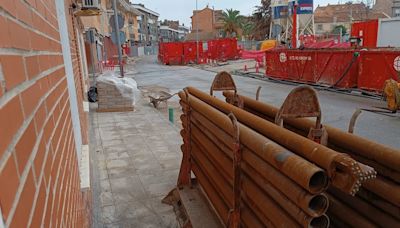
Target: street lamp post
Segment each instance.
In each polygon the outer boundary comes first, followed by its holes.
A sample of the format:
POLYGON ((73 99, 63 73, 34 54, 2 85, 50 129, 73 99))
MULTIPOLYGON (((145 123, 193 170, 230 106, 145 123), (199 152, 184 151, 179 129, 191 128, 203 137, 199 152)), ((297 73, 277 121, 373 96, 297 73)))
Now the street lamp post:
MULTIPOLYGON (((199 35, 198 20, 199 20, 197 16, 196 19, 196 44, 197 52, 196 50, 197 56, 197 65, 199 62, 199 35)), ((196 0, 196 16, 198 12, 198 0, 196 0)))
POLYGON ((117 45, 118 53, 118 60, 119 64, 120 72, 121 77, 124 77, 124 74, 122 62, 122 52, 121 47, 120 34, 118 18, 118 12, 116 0, 113 0, 114 19, 114 30, 116 34, 117 45))

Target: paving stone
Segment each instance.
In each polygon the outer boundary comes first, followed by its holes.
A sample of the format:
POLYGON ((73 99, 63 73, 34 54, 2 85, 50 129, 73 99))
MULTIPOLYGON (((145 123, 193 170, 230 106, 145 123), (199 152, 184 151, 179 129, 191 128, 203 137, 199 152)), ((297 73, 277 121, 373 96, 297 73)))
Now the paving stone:
POLYGON ((106 162, 107 169, 120 168, 122 168, 127 167, 131 165, 131 162, 127 159, 107 159, 106 162))
POLYGON ((113 223, 117 221, 118 221, 115 217, 115 206, 113 205, 109 206, 106 206, 102 207, 102 218, 103 223, 113 223))

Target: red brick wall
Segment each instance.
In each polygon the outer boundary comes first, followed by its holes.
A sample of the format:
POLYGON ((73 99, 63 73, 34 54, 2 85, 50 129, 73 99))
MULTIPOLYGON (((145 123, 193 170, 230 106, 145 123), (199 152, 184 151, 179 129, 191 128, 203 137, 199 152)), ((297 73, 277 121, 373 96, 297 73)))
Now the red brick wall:
MULTIPOLYGON (((0 191, 0 205, 5 226, 16 227, 38 227, 42 226, 47 227, 85 227, 89 226, 88 200, 90 193, 81 191, 77 157, 74 138, 66 76, 65 72, 56 12, 55 0, 0 0, 0 7, 0 191)), ((69 34, 80 118, 83 144, 87 144, 87 115, 83 112, 82 102, 85 96, 83 75, 81 70, 77 39, 75 29, 79 27, 77 22, 70 13, 69 4, 73 1, 64 1, 68 20, 69 34)))

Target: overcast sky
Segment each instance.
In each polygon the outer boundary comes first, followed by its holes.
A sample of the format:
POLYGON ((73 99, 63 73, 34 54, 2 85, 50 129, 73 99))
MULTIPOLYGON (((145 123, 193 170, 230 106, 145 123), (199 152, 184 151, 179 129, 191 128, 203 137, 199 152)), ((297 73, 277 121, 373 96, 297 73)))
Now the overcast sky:
MULTIPOLYGON (((146 7, 159 13, 161 20, 167 19, 172 20, 179 20, 181 24, 185 23, 186 26, 190 27, 192 12, 196 7, 196 0, 129 0, 135 4, 139 3, 143 3, 146 7)), ((261 0, 198 0, 198 8, 203 9, 208 4, 210 8, 215 7, 215 9, 221 9, 223 10, 232 8, 240 11, 242 15, 250 15, 254 10, 254 6, 260 5, 261 0)), ((321 5, 325 5, 329 3, 338 3, 339 0, 314 0, 314 8, 319 4, 321 5)), ((345 0, 340 1, 345 2, 345 0)))

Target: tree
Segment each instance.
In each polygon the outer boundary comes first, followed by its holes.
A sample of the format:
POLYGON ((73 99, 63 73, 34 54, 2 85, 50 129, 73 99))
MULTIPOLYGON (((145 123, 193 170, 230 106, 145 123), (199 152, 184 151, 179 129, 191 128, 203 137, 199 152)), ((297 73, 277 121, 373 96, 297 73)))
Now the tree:
POLYGON ((226 9, 226 11, 222 13, 223 17, 224 27, 224 32, 225 32, 227 36, 231 36, 234 34, 238 35, 239 31, 239 30, 242 26, 243 16, 240 15, 240 11, 231 9, 226 9))
POLYGON ((256 6, 256 9, 252 16, 252 20, 254 24, 253 35, 253 37, 257 40, 264 40, 269 34, 271 18, 271 7, 270 9, 271 0, 261 0, 261 6, 256 6))
POLYGON ((243 35, 246 39, 251 39, 253 37, 253 33, 255 28, 255 24, 251 21, 247 20, 246 22, 242 23, 242 27, 243 35))

